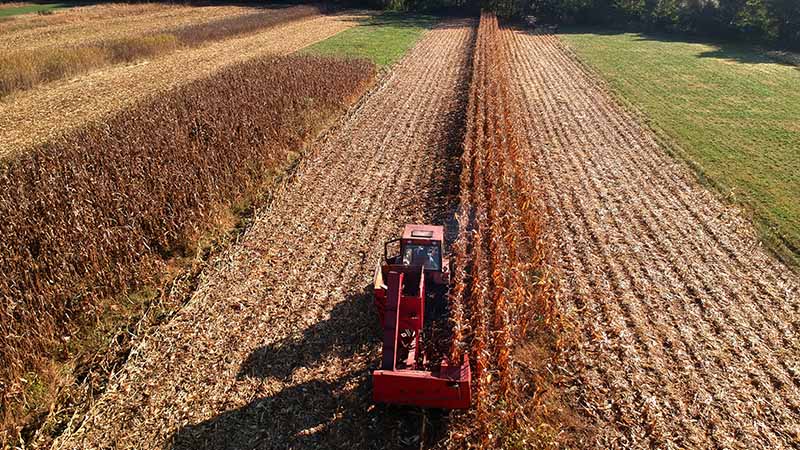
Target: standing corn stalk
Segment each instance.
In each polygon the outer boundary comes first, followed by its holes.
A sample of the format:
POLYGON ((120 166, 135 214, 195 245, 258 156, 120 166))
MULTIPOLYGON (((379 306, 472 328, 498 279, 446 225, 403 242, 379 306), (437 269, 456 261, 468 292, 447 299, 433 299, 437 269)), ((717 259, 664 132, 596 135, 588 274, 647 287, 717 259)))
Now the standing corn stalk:
POLYGON ((494 429, 517 430, 522 419, 513 368, 515 343, 524 340, 534 318, 547 325, 556 317, 550 271, 550 255, 545 232, 543 208, 526 172, 524 160, 528 153, 519 147, 522 140, 517 124, 515 99, 509 94, 510 50, 494 14, 482 13, 474 55, 460 181, 459 235, 454 245, 456 265, 451 301, 454 336, 450 357, 457 362, 466 350, 473 356, 476 408, 467 440, 484 448, 502 445, 503 436, 494 429))

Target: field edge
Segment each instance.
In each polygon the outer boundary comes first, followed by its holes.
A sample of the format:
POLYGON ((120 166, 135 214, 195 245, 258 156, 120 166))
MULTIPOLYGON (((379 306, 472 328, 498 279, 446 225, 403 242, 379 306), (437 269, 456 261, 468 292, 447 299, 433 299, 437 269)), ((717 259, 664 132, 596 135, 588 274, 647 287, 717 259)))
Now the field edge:
POLYGON ((607 78, 593 65, 582 58, 572 46, 560 34, 556 36, 561 44, 565 49, 567 54, 592 76, 593 80, 601 89, 607 93, 645 128, 652 132, 660 147, 677 163, 683 166, 689 174, 724 204, 734 209, 751 223, 762 247, 796 273, 800 273, 800 249, 779 233, 773 230, 775 224, 765 218, 759 216, 752 202, 734 199, 731 195, 725 193, 733 191, 732 187, 709 176, 703 165, 692 158, 682 145, 637 105, 612 86, 607 78))

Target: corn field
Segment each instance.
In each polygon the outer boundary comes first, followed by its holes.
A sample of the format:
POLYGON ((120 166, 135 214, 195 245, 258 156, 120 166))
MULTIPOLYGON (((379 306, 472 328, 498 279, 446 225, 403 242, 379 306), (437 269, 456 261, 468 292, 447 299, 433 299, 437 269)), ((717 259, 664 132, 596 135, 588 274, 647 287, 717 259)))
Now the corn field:
POLYGON ((39 84, 85 73, 101 67, 156 57, 180 48, 198 47, 209 42, 236 37, 318 14, 322 11, 319 7, 301 5, 279 9, 272 9, 245 15, 223 18, 209 22, 186 25, 147 35, 108 39, 82 45, 63 45, 13 51, 0 55, 0 97, 19 91, 30 89, 39 84))
POLYGON ((501 33, 496 16, 490 13, 482 13, 474 53, 467 113, 467 127, 464 140, 460 183, 459 234, 454 246, 456 268, 451 299, 453 329, 452 360, 459 361, 466 352, 474 365, 473 378, 476 406, 468 423, 456 423, 451 433, 457 442, 462 439, 485 449, 504 444, 504 435, 496 429, 519 429, 517 421, 522 420, 513 367, 514 363, 512 350, 517 342, 525 338, 533 327, 552 327, 557 319, 543 206, 524 164, 527 154, 522 147, 515 100, 509 93, 510 50, 501 33))
MULTIPOLYGON (((496 16, 446 18, 430 28, 376 83, 376 67, 366 62, 292 56, 251 60, 269 52, 293 52, 347 29, 371 13, 360 11, 310 19, 127 68, 136 73, 87 77, 10 98, 5 111, 7 159, 0 164, 0 421, 0 447, 39 448, 235 449, 246 448, 427 448, 447 449, 616 448, 796 448, 800 434, 800 339, 800 278, 763 248, 749 217, 702 184, 641 112, 627 110, 613 89, 550 28, 501 27, 496 16), (446 308, 430 301, 433 323, 423 331, 425 368, 436 371, 441 360, 471 362, 472 406, 467 410, 441 412, 373 403, 372 368, 380 367, 381 333, 372 309, 374 270, 397 231, 411 223, 444 224, 454 269, 446 308), (169 277, 246 205, 258 209, 230 243, 196 261, 177 301, 146 311, 153 320, 137 321, 136 310, 103 334, 104 315, 166 285, 169 277), (73 358, 85 331, 100 336, 87 358, 73 358), (276 183, 291 168, 291 182, 276 183)), ((267 15, 231 19, 217 30, 204 21, 174 40, 180 46, 253 31, 267 15)), ((393 43, 392 36, 364 40, 360 29, 336 37, 336 48, 393 43)), ((780 68, 728 59, 715 75, 747 65, 771 72, 780 68)), ((173 47, 151 32, 153 53, 173 47)), ((371 31, 379 30, 388 15, 366 21, 371 31)), ((112 38, 146 35, 137 29, 112 38)), ((120 54, 145 52, 133 44, 120 54)))
POLYGON ((369 88, 377 72, 368 61, 325 59, 305 55, 257 60, 233 67, 116 114, 100 122, 92 123, 4 163, 0 169, 0 228, 0 315, 0 383, 4 415, 13 414, 9 405, 24 403, 25 390, 20 378, 38 364, 77 323, 91 319, 101 301, 150 282, 162 271, 165 258, 190 252, 196 240, 213 225, 221 213, 252 196, 287 165, 288 158, 369 88))

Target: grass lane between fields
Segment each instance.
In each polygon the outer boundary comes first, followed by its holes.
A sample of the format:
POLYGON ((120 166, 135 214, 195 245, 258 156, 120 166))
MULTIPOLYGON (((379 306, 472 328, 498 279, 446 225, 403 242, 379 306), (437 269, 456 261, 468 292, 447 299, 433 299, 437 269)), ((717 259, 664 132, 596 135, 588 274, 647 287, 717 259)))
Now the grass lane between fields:
POLYGON ((32 13, 38 13, 40 12, 45 13, 52 12, 55 10, 70 6, 65 3, 45 3, 43 4, 32 4, 21 6, 7 7, 3 7, 0 4, 0 18, 32 13))
POLYGON ((430 16, 406 14, 394 12, 388 12, 366 19, 358 26, 342 32, 307 48, 304 52, 332 56, 341 56, 359 58, 367 58, 380 67, 389 67, 399 60, 417 41, 425 31, 435 24, 435 18, 430 16))
POLYGON ((733 201, 747 206, 752 211, 762 238, 785 259, 796 264, 800 261, 800 118, 800 71, 797 67, 771 59, 756 48, 741 45, 694 42, 651 35, 575 30, 561 36, 586 63, 606 78, 616 93, 647 116, 652 127, 674 145, 674 149, 708 182, 733 201))

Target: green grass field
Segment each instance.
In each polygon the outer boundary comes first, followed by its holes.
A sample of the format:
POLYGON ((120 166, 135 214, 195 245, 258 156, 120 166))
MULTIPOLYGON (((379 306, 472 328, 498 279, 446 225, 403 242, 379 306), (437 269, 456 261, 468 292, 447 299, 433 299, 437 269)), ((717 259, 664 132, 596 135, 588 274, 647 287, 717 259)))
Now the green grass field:
POLYGON ((24 6, 4 8, 0 7, 0 18, 5 17, 9 17, 24 14, 46 11, 51 11, 69 6, 67 4, 59 3, 46 3, 44 4, 33 4, 24 6))
POLYGON ((726 197, 749 208, 764 240, 788 261, 797 264, 800 260, 800 68, 772 60, 756 48, 734 45, 690 42, 640 34, 608 34, 581 30, 566 32, 562 37, 586 63, 606 78, 616 93, 647 116, 651 125, 678 155, 686 159, 705 181, 719 189, 726 197))
POLYGON ((366 20, 361 24, 320 42, 306 49, 305 52, 325 55, 367 58, 382 68, 390 66, 399 60, 421 36, 423 32, 429 28, 435 23, 435 18, 428 16, 414 15, 391 12, 387 12, 366 20))

